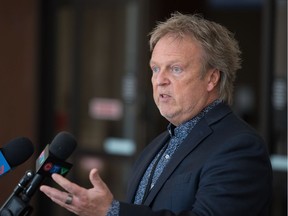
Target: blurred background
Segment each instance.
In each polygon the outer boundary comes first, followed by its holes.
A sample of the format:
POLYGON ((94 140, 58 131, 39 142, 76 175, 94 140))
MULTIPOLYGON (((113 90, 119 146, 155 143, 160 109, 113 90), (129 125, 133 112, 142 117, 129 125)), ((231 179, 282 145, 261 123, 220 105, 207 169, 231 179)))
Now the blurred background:
MULTIPOLYGON (((0 146, 19 136, 29 137, 35 145, 35 153, 28 161, 0 179, 0 205, 4 203, 26 170, 34 168, 36 159, 45 146, 52 141, 55 135, 61 131, 68 131, 75 135, 78 142, 78 148, 68 160, 75 165, 67 177, 85 187, 90 187, 88 173, 92 167, 98 167, 102 176, 118 200, 124 200, 128 175, 132 165, 139 152, 160 132, 166 129, 167 122, 160 115, 153 102, 150 80, 151 73, 148 64, 150 56, 148 44, 148 34, 158 21, 163 21, 176 11, 184 13, 199 13, 208 19, 221 23, 233 32, 243 52, 243 66, 238 75, 235 91, 235 102, 233 108, 242 118, 256 128, 266 141, 270 152, 274 175, 273 198, 271 216, 287 216, 287 0, 150 0, 12 0, 8 1, 0 0, 0 103, 0 146)), ((38 191, 31 201, 34 211, 32 215, 73 215, 54 204, 38 191)), ((53 184, 47 180, 46 184, 53 184)))

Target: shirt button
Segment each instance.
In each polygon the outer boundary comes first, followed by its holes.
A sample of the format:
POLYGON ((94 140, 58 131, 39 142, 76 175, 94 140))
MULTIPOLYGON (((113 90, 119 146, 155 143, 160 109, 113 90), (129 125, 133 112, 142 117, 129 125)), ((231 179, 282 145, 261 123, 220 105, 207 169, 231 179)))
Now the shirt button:
POLYGON ((168 159, 166 160, 170 159, 170 155, 166 154, 165 157, 165 159, 168 159))

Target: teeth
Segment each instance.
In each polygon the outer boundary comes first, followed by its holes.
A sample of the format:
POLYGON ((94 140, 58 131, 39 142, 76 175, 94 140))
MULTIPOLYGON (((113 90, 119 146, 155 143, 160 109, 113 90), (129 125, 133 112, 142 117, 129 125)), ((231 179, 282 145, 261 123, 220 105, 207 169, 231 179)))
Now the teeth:
POLYGON ((161 94, 160 96, 163 98, 169 97, 165 94, 161 94))

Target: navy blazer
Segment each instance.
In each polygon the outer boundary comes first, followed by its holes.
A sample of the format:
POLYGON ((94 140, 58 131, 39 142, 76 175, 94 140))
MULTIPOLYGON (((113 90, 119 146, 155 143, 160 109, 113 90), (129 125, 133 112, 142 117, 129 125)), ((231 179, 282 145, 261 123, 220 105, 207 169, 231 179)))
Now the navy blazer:
POLYGON ((247 124, 236 116, 226 104, 219 104, 214 108, 203 118, 198 123, 192 130, 174 154, 145 201, 144 205, 136 205, 132 204, 140 181, 146 169, 152 160, 169 138, 168 132, 162 133, 149 144, 144 150, 136 162, 128 185, 127 202, 120 202, 120 216, 168 216, 172 215, 191 216, 251 216, 264 216, 269 215, 269 206, 272 190, 272 171, 268 153, 265 144, 258 134, 247 124))

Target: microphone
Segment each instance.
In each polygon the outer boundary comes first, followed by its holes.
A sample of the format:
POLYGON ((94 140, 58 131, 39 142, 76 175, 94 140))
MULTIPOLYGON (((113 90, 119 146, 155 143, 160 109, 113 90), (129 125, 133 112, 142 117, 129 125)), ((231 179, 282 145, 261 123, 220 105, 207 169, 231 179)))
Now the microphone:
POLYGON ((36 161, 36 173, 30 184, 26 188, 23 192, 23 196, 22 197, 23 201, 28 202, 46 177, 50 177, 53 173, 57 173, 64 176, 68 173, 72 166, 73 165, 65 161, 72 153, 75 149, 77 145, 75 138, 70 133, 66 132, 61 132, 56 135, 50 145, 48 144, 42 152, 36 161))
POLYGON ((73 165, 65 161, 72 153, 76 147, 77 143, 73 136, 67 132, 61 132, 55 136, 50 145, 48 144, 42 152, 36 161, 36 173, 31 171, 27 171, 18 184, 11 195, 8 199, 0 209, 0 216, 25 216, 30 215, 33 209, 29 202, 31 198, 46 177, 50 176, 54 173, 58 173, 62 175, 66 175, 73 165))
POLYGON ((3 146, 4 147, 0 149, 0 176, 10 171, 17 166, 23 163, 33 154, 34 150, 34 148, 32 142, 27 138, 23 137, 19 137, 12 140, 8 143, 3 146))

